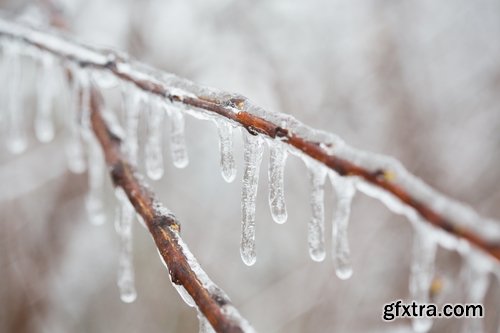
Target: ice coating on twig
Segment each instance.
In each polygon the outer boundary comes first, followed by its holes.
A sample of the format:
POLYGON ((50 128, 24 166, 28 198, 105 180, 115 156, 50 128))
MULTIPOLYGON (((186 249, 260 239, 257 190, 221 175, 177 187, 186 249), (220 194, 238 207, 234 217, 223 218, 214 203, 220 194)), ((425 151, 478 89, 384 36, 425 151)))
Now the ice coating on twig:
POLYGON ((118 278, 117 282, 120 293, 121 300, 126 303, 131 303, 136 299, 137 295, 135 287, 135 281, 133 265, 132 250, 132 226, 135 215, 135 211, 128 199, 124 191, 120 188, 116 188, 115 193, 117 199, 119 203, 116 213, 115 228, 120 239, 119 263, 118 270, 118 278))
POLYGON ((44 54, 41 58, 38 77, 37 80, 37 105, 35 119, 35 132, 37 139, 41 142, 49 142, 53 140, 54 136, 54 126, 52 113, 53 111, 53 99, 56 91, 54 76, 55 75, 54 60, 49 54, 44 54))
POLYGON ((122 97, 124 100, 122 104, 125 106, 125 150, 131 163, 136 166, 138 159, 138 132, 140 112, 146 103, 146 96, 142 92, 134 90, 127 83, 122 86, 122 97))
POLYGON ((71 92, 68 103, 69 105, 68 112, 65 113, 65 120, 67 132, 67 138, 65 146, 65 151, 69 170, 75 173, 82 173, 85 171, 86 167, 82 142, 81 119, 82 110, 81 87, 78 71, 81 70, 75 65, 70 67, 72 75, 72 79, 70 88, 71 92))
POLYGON ((184 168, 188 165, 189 161, 188 157, 186 144, 185 139, 185 124, 184 115, 181 110, 171 106, 168 110, 170 118, 170 145, 172 160, 175 167, 180 168, 184 168))
POLYGON ((6 105, 7 117, 7 125, 5 129, 6 133, 5 143, 9 151, 15 154, 19 154, 25 151, 27 147, 27 139, 25 125, 25 112, 23 103, 22 88, 22 68, 21 63, 22 59, 19 50, 20 46, 15 43, 4 43, 6 71, 9 82, 6 95, 7 101, 6 105))
POLYGON ((259 136, 255 136, 246 131, 243 131, 244 149, 244 170, 242 186, 242 229, 240 253, 243 261, 246 265, 250 266, 254 264, 256 260, 255 239, 255 223, 256 199, 258 186, 259 174, 263 153, 263 139, 259 136))
POLYGON ((150 106, 147 109, 147 139, 145 149, 145 162, 146 172, 149 178, 153 180, 158 180, 163 176, 164 170, 163 154, 162 137, 162 133, 165 110, 160 105, 158 101, 152 101, 150 106))
POLYGON ((353 272, 350 257, 350 251, 348 237, 348 227, 352 202, 354 196, 356 192, 353 179, 346 177, 339 177, 336 173, 330 172, 330 179, 336 194, 336 198, 337 202, 334 214, 332 230, 332 255, 337 276, 341 279, 345 280, 351 277, 353 272))
POLYGON ((196 303, 195 302, 191 296, 184 287, 183 285, 180 285, 173 282, 171 277, 170 275, 170 271, 168 270, 168 266, 163 258, 161 254, 158 249, 158 254, 161 260, 161 261, 169 273, 169 277, 173 287, 175 288, 181 297, 184 302, 190 307, 195 307, 196 303))
POLYGON ((310 257, 315 261, 319 262, 324 260, 326 254, 325 251, 324 222, 324 186, 327 174, 327 170, 324 166, 313 160, 305 159, 308 170, 309 178, 311 186, 310 193, 311 218, 308 224, 308 244, 310 257))
POLYGON ((199 321, 199 333, 215 333, 215 331, 211 325, 208 321, 206 317, 198 310, 197 312, 197 316, 199 321))
POLYGON ((223 179, 230 184, 235 179, 236 175, 236 168, 234 156, 233 151, 233 128, 229 122, 220 119, 216 119, 215 122, 217 127, 219 139, 220 161, 221 171, 223 179))
MULTIPOLYGON (((255 331, 246 320, 242 318, 237 309, 231 304, 228 296, 215 284, 211 280, 199 264, 196 259, 190 251, 188 247, 180 237, 176 234, 174 240, 181 250, 190 268, 202 286, 211 295, 212 299, 218 299, 223 305, 221 306, 223 314, 231 321, 236 322, 243 330, 243 332, 253 333, 255 331)), ((172 283, 186 304, 192 307, 196 307, 197 311, 201 311, 196 305, 191 296, 183 286, 172 283)), ((158 252, 162 262, 169 272, 169 276, 172 273, 160 252, 158 252)), ((165 214, 170 214, 169 212, 165 214)))
POLYGON ((103 202, 104 198, 104 182, 106 174, 106 167, 103 154, 99 143, 95 137, 91 136, 87 141, 88 147, 88 180, 89 188, 86 201, 87 212, 91 223, 95 225, 102 225, 105 221, 104 206, 103 202))
MULTIPOLYGON (((429 294, 432 281, 434 275, 435 257, 437 248, 437 244, 433 237, 428 237, 431 231, 429 226, 422 221, 414 220, 414 232, 412 254, 412 259, 409 284, 410 298, 417 303, 422 304, 429 303, 429 294)), ((432 326, 432 318, 426 317, 414 317, 412 320, 412 325, 415 332, 428 332, 432 326)))
POLYGON ((277 223, 281 224, 286 222, 287 218, 287 214, 284 189, 284 172, 287 156, 288 154, 285 145, 279 141, 269 141, 270 154, 268 175, 269 179, 269 203, 273 220, 277 223))
POLYGON ((227 318, 233 322, 237 322, 244 332, 251 333, 256 332, 244 318, 243 319, 236 308, 231 304, 228 296, 215 284, 211 280, 199 264, 190 251, 188 247, 181 238, 177 236, 175 240, 181 249, 187 260, 189 266, 202 286, 211 294, 213 299, 219 299, 225 305, 222 305, 222 311, 227 318))

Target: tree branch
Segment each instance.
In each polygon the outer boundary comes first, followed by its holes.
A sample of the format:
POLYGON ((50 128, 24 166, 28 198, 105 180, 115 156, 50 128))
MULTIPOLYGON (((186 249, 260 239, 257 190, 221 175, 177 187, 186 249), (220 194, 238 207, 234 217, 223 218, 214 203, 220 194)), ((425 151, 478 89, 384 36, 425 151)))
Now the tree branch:
POLYGON ((433 225, 458 238, 464 239, 481 249, 496 259, 500 261, 500 223, 495 220, 483 218, 470 208, 452 200, 434 190, 411 174, 398 162, 390 158, 357 150, 348 146, 344 142, 330 134, 309 128, 291 117, 281 114, 267 112, 252 104, 243 96, 220 92, 199 86, 187 80, 151 68, 129 59, 125 56, 114 52, 98 50, 77 43, 60 36, 58 32, 41 32, 29 27, 0 19, 0 36, 13 39, 67 60, 77 62, 83 67, 89 67, 111 73, 122 80, 133 84, 142 90, 194 109, 185 111, 199 117, 209 117, 216 114, 244 128, 253 134, 281 140, 300 153, 318 161, 343 176, 355 176, 377 189, 384 191, 383 195, 391 195, 389 200, 395 200, 404 205, 405 209, 397 209, 399 213, 409 216, 418 216, 433 225))
POLYGON ((231 304, 229 299, 223 291, 212 282, 201 268, 180 237, 180 225, 176 217, 156 200, 155 196, 137 177, 134 169, 126 160, 121 151, 121 140, 109 130, 101 114, 101 106, 99 93, 92 88, 91 97, 91 120, 92 128, 103 150, 106 162, 111 171, 111 176, 115 185, 122 188, 138 213, 142 216, 168 269, 173 283, 184 287, 191 296, 200 310, 208 320, 217 332, 248 332, 252 330, 248 323, 240 316, 238 312, 231 304))

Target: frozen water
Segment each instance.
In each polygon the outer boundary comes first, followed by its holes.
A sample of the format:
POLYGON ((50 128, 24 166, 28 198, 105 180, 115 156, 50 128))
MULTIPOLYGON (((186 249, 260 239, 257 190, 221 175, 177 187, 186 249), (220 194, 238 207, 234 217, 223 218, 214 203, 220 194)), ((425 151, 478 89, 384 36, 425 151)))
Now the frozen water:
POLYGON ((315 261, 319 262, 324 260, 326 254, 325 251, 324 224, 324 186, 327 174, 327 170, 324 166, 313 160, 305 159, 308 168, 310 184, 311 184, 310 202, 312 215, 308 225, 308 244, 310 257, 315 261))
POLYGON ((140 113, 141 109, 143 109, 146 103, 146 97, 143 92, 137 90, 126 84, 122 85, 122 97, 124 100, 122 104, 125 105, 125 142, 124 140, 125 150, 129 158, 129 162, 136 166, 138 159, 138 132, 140 113))
POLYGON ((25 112, 23 103, 22 68, 21 63, 22 59, 19 50, 20 46, 15 43, 5 44, 6 69, 8 74, 5 76, 9 78, 7 101, 6 106, 7 118, 6 135, 5 142, 10 152, 15 154, 19 154, 25 151, 27 147, 27 140, 25 124, 25 112))
POLYGON ((163 176, 164 171, 163 156, 162 133, 165 110, 159 105, 158 101, 152 101, 148 109, 147 134, 147 140, 145 148, 145 159, 146 173, 150 179, 157 180, 163 176))
POLYGON ((333 259, 336 271, 336 275, 341 279, 347 279, 351 277, 353 272, 350 257, 350 252, 347 232, 351 208, 352 202, 355 192, 354 180, 347 177, 341 177, 331 171, 330 177, 337 199, 337 204, 334 213, 334 217, 332 231, 332 237, 333 259))
POLYGON ((116 188, 115 194, 119 203, 116 213, 115 228, 120 239, 119 265, 118 268, 118 279, 117 283, 119 288, 121 300, 126 303, 131 303, 136 299, 137 295, 135 288, 135 281, 133 265, 132 250, 132 234, 133 222, 135 215, 135 211, 128 199, 126 195, 121 188, 116 188))
POLYGON ((37 106, 35 118, 35 132, 37 139, 41 142, 50 142, 54 137, 54 128, 52 112, 53 112, 53 100, 56 89, 54 77, 55 73, 54 59, 49 54, 45 54, 41 59, 41 64, 39 68, 39 74, 37 80, 37 106))
POLYGON ((71 86, 71 93, 69 97, 68 106, 69 104, 68 112, 65 113, 65 125, 67 132, 67 136, 65 148, 69 170, 75 173, 83 173, 86 168, 83 145, 82 147, 82 133, 80 129, 81 123, 81 116, 82 110, 80 94, 81 92, 81 88, 77 73, 80 70, 74 66, 71 67, 73 78, 71 86))
MULTIPOLYGON (((429 294, 432 281, 434 277, 434 269, 437 244, 435 240, 428 235, 431 233, 430 227, 422 221, 414 221, 414 236, 412 254, 412 260, 410 276, 410 298, 414 301, 420 304, 429 303, 429 294)), ((412 320, 412 325, 415 332, 428 332, 432 326, 432 318, 424 317, 414 317, 412 320)))
POLYGON ((217 119, 215 122, 217 126, 219 139, 220 159, 222 178, 229 183, 235 180, 236 174, 236 168, 234 156, 233 151, 233 127, 228 122, 223 120, 217 119))
POLYGON ((269 141, 270 150, 269 169, 268 173, 269 181, 269 202, 272 216, 275 222, 281 224, 287 221, 287 213, 285 201, 284 184, 284 172, 287 156, 287 151, 285 145, 279 141, 269 141))
POLYGON ((180 168, 185 168, 189 162, 185 140, 185 126, 184 115, 181 110, 171 107, 168 109, 170 117, 170 145, 173 163, 175 167, 180 168))
POLYGON ((199 333, 215 333, 215 331, 205 316, 198 310, 198 314, 197 314, 199 321, 199 333))
POLYGON ((255 136, 246 131, 243 131, 244 147, 244 170, 242 188, 242 226, 241 247, 240 251, 243 262, 249 266, 253 265, 256 261, 255 240, 255 216, 256 204, 255 202, 257 194, 260 166, 263 154, 263 139, 259 136, 255 136))
POLYGON ((105 218, 103 199, 104 201, 104 182, 106 174, 106 167, 103 154, 100 146, 97 140, 93 135, 87 140, 88 146, 88 162, 89 160, 88 175, 89 191, 87 197, 86 206, 90 221, 95 225, 100 225, 104 223, 106 218, 105 218))

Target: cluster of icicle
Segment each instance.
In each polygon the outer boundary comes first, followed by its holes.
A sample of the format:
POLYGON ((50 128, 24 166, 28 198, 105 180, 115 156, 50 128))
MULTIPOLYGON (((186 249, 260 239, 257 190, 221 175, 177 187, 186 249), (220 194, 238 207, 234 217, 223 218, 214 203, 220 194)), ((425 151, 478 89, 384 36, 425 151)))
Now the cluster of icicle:
MULTIPOLYGON (((77 59, 82 63, 93 63, 96 69, 80 68, 77 63, 67 63, 73 74, 72 97, 68 100, 73 106, 66 114, 64 128, 68 135, 67 148, 69 170, 79 173, 84 172, 88 164, 89 190, 87 204, 90 220, 96 224, 104 223, 103 204, 103 184, 105 169, 102 152, 90 129, 88 104, 89 86, 92 80, 101 88, 121 84, 123 93, 123 105, 122 126, 113 113, 105 112, 104 116, 114 131, 123 133, 125 151, 133 164, 138 164, 138 125, 140 116, 147 120, 147 137, 144 149, 146 174, 153 180, 161 179, 163 172, 162 140, 164 117, 170 118, 170 148, 174 165, 180 168, 187 167, 188 158, 184 135, 184 114, 215 122, 218 129, 222 178, 231 183, 236 177, 236 165, 233 153, 234 129, 242 129, 237 124, 203 110, 186 108, 182 102, 183 96, 204 97, 223 102, 235 97, 243 101, 242 108, 312 142, 320 142, 324 150, 368 170, 384 170, 389 173, 394 182, 404 188, 415 198, 448 219, 475 232, 487 240, 500 240, 500 222, 490 219, 484 219, 470 208, 438 193, 407 171, 396 159, 364 152, 350 147, 334 135, 309 128, 292 117, 263 110, 242 97, 205 88, 171 74, 160 72, 130 60, 116 63, 116 70, 135 80, 150 81, 164 88, 167 96, 176 96, 180 102, 172 103, 169 99, 142 90, 128 82, 121 82, 104 68, 109 55, 70 42, 51 34, 45 34, 0 19, 0 36, 24 38, 19 42, 2 38, 4 73, 11 80, 8 92, 4 94, 6 109, 2 116, 7 147, 15 154, 26 150, 27 142, 21 92, 21 54, 33 55, 40 64, 39 69, 35 134, 40 141, 48 143, 54 136, 52 104, 55 92, 52 82, 56 59, 47 52, 42 52, 29 45, 44 42, 62 60, 77 59)), ((342 279, 348 279, 352 274, 347 233, 351 204, 357 190, 379 200, 395 213, 404 215, 411 221, 415 231, 410 282, 411 299, 423 303, 429 302, 429 291, 434 275, 434 263, 437 246, 459 251, 466 259, 468 289, 467 302, 481 303, 487 289, 489 272, 498 273, 498 265, 479 251, 469 247, 468 243, 426 224, 412 207, 407 206, 391 194, 357 177, 343 177, 280 140, 252 134, 243 129, 244 157, 242 189, 242 215, 241 258, 246 265, 253 265, 256 261, 255 237, 256 233, 255 209, 260 166, 266 142, 269 147, 269 203, 273 221, 281 224, 287 220, 284 185, 284 174, 287 155, 291 153, 303 159, 309 171, 311 219, 308 224, 308 241, 310 257, 315 261, 323 261, 326 255, 324 230, 325 226, 324 191, 325 184, 328 178, 336 194, 331 250, 337 276, 342 279)), ((136 297, 131 255, 132 222, 137 217, 124 192, 117 189, 116 194, 119 203, 116 226, 121 242, 118 285, 124 302, 132 302, 136 297)), ((413 325, 416 332, 427 332, 433 323, 430 318, 414 318, 413 325)), ((470 319, 466 322, 465 332, 481 332, 481 321, 470 319)), ((211 328, 200 313, 200 330, 210 332, 211 328)), ((188 294, 175 285, 188 305, 194 304, 188 294)))

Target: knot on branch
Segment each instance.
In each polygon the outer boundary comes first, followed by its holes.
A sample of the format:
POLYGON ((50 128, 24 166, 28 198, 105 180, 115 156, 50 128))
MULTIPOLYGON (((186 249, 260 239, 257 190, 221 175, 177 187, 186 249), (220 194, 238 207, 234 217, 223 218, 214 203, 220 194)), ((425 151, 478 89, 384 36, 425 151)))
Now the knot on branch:
POLYGON ((171 228, 178 232, 180 232, 181 227, 180 226, 180 225, 175 218, 175 217, 169 214, 167 215, 160 214, 158 215, 154 215, 154 216, 151 221, 152 226, 155 228, 171 228))

